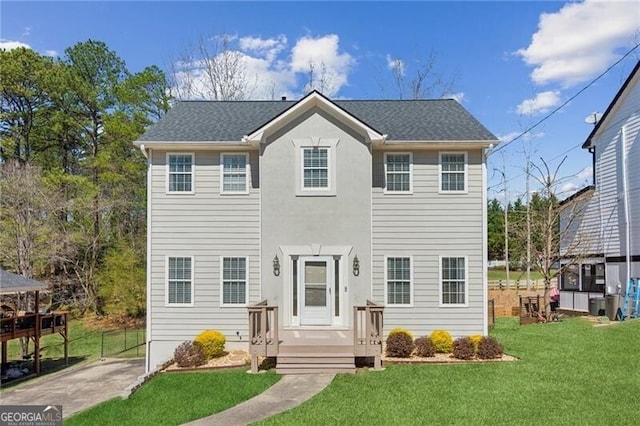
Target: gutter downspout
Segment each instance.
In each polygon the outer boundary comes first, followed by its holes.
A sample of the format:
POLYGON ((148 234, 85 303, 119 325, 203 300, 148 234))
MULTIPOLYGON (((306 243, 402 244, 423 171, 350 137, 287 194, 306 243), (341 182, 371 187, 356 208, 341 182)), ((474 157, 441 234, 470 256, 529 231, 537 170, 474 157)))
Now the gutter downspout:
POLYGON ((144 144, 140 144, 140 151, 147 160, 147 206, 146 210, 147 228, 146 236, 147 240, 146 255, 146 321, 145 350, 146 354, 145 359, 145 372, 148 373, 151 371, 150 349, 151 337, 151 261, 152 256, 151 235, 152 226, 151 223, 151 196, 152 180, 151 157, 151 147, 148 153, 144 144))
POLYGON ((482 223, 482 274, 483 296, 483 335, 488 335, 489 322, 488 319, 488 279, 487 275, 488 261, 488 256, 487 241, 488 237, 487 210, 487 178, 486 167, 488 158, 492 150, 494 145, 490 144, 487 148, 482 151, 482 223))
MULTIPOLYGON (((621 155, 622 175, 623 195, 625 207, 624 209, 625 223, 625 234, 626 256, 626 278, 625 285, 628 286, 629 281, 631 278, 631 242, 629 193, 627 148, 627 130, 626 125, 622 125, 622 144, 621 148, 622 150, 621 155)), ((626 287, 625 295, 630 290, 626 287)))

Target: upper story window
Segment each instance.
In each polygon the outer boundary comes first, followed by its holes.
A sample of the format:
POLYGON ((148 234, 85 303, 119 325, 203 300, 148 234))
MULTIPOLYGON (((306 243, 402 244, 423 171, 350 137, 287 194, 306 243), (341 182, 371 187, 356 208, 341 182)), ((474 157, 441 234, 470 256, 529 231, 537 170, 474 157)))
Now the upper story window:
POLYGON ((166 301, 167 305, 184 306, 193 306, 193 257, 167 257, 167 274, 166 301))
POLYGON ((328 161, 329 155, 329 149, 325 147, 316 147, 312 148, 303 148, 303 188, 307 189, 318 188, 329 188, 329 165, 328 161))
POLYGON ((386 193, 411 193, 413 189, 412 172, 413 166, 411 153, 385 153, 385 177, 386 181, 385 190, 386 193))
POLYGON ((442 152, 439 154, 440 176, 440 192, 453 192, 462 193, 467 192, 467 152, 450 153, 442 152))
POLYGON ((248 154, 244 153, 238 154, 222 154, 221 157, 222 172, 221 181, 221 193, 226 194, 247 194, 249 191, 249 174, 248 154))
POLYGON ((467 283, 467 261, 466 257, 441 257, 440 264, 441 292, 441 304, 447 306, 468 306, 467 297, 468 286, 467 283))
POLYGON ((413 285, 412 268, 412 257, 386 257, 385 267, 386 295, 386 304, 398 306, 411 306, 412 302, 412 289, 413 285))
POLYGON ((194 183, 194 175, 193 170, 194 158, 194 154, 190 153, 169 153, 167 156, 167 168, 168 172, 167 181, 167 191, 170 193, 193 193, 194 183))

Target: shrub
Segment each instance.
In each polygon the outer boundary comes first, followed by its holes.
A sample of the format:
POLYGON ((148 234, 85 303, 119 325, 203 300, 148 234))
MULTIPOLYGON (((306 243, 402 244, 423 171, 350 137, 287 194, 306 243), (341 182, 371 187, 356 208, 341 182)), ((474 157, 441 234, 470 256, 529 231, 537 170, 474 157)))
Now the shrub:
POLYGON ((489 336, 485 336, 480 342, 478 346, 478 357, 482 359, 491 359, 500 358, 503 354, 503 349, 499 342, 494 338, 489 336))
POLYGON ((399 333, 404 333, 408 335, 413 339, 413 335, 411 331, 408 330, 403 328, 398 327, 396 328, 395 328, 390 331, 388 336, 390 337, 392 335, 399 333))
POLYGON ((483 338, 485 336, 481 335, 470 335, 469 338, 474 345, 474 349, 477 354, 478 348, 478 346, 480 342, 483 338))
POLYGON ((442 330, 434 330, 429 336, 435 348, 436 352, 441 353, 451 353, 453 350, 453 340, 449 332, 442 330))
POLYGON ((433 357, 435 354, 435 348, 433 343, 429 337, 424 336, 419 338, 415 340, 415 346, 416 354, 421 357, 433 357))
POLYGON ((226 340, 225 336, 221 332, 213 330, 204 330, 193 340, 201 345, 206 359, 211 359, 222 354, 224 350, 226 340))
POLYGON ((195 367, 205 363, 205 356, 202 348, 200 344, 190 341, 185 341, 176 348, 174 352, 174 359, 179 367, 195 367))
POLYGON ((469 360, 473 358, 475 353, 475 349, 473 343, 469 337, 462 337, 454 340, 453 351, 453 356, 458 359, 465 360, 469 360))
POLYGON ((414 349, 414 345, 413 338, 406 332, 397 332, 388 336, 386 346, 386 355, 390 357, 395 357, 404 358, 409 357, 412 353, 414 349))

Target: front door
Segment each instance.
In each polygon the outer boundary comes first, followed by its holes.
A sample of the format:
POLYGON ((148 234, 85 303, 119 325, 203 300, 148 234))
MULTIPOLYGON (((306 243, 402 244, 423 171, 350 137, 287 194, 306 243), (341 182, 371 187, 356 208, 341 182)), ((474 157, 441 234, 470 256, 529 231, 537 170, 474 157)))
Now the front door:
POLYGON ((300 257, 300 264, 300 323, 302 325, 331 325, 331 311, 332 267, 332 257, 327 257, 314 256, 312 257, 300 257))

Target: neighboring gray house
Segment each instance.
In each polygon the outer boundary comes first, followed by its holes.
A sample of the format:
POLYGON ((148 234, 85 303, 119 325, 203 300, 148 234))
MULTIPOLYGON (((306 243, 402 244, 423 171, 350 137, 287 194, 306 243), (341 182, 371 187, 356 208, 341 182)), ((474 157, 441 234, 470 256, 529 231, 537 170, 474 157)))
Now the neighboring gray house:
POLYGON ((170 358, 176 346, 206 329, 218 329, 226 335, 228 348, 248 348, 248 341, 256 342, 260 331, 250 330, 248 307, 264 299, 273 308, 267 327, 277 329, 281 356, 289 339, 310 337, 305 346, 316 346, 315 352, 328 353, 327 346, 343 340, 340 353, 348 355, 345 363, 353 367, 353 335, 359 308, 363 313, 368 300, 384 307, 384 327, 379 337, 395 327, 405 327, 418 336, 443 328, 457 336, 487 333, 486 246, 486 149, 499 141, 455 100, 369 100, 333 101, 315 91, 298 101, 180 101, 136 142, 148 159, 148 205, 147 370, 170 358))
POLYGON ((640 278, 640 62, 638 62, 583 145, 593 156, 594 173, 593 184, 581 190, 562 203, 567 207, 560 228, 572 230, 561 241, 561 253, 565 258, 565 271, 560 278, 560 308, 579 311, 588 311, 589 299, 611 294, 624 294, 630 278, 640 278))

